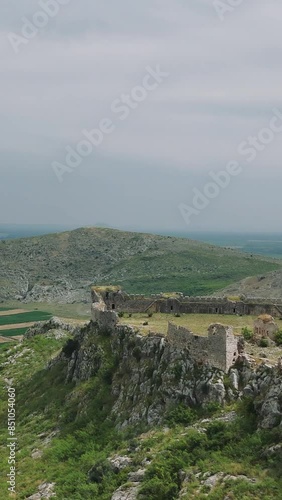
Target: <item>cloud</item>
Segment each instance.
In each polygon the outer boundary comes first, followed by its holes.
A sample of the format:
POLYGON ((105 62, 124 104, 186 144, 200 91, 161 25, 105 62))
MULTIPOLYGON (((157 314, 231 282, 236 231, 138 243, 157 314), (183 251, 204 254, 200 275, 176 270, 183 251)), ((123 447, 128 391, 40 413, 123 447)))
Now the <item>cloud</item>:
MULTIPOLYGON (((270 121, 273 107, 281 107, 281 57, 282 45, 280 25, 282 6, 275 0, 246 0, 226 16, 223 22, 219 20, 211 0, 146 0, 135 3, 129 0, 114 1, 72 0, 32 39, 15 54, 7 37, 9 32, 21 33, 23 16, 31 20, 40 7, 37 0, 4 0, 0 23, 1 42, 0 47, 1 66, 0 73, 3 100, 0 108, 2 145, 0 213, 10 213, 9 222, 28 222, 33 218, 51 223, 59 209, 61 223, 73 220, 90 223, 91 204, 85 201, 85 193, 90 194, 92 186, 99 186, 94 219, 111 224, 145 225, 153 210, 154 226, 183 226, 176 207, 189 192, 191 186, 205 183, 208 170, 222 167, 237 155, 237 148, 241 141, 254 134, 270 121), (83 163, 61 187, 57 185, 50 166, 53 160, 63 160, 67 144, 74 145, 81 139, 82 130, 96 127, 100 120, 111 115, 111 103, 122 94, 127 93, 142 80, 146 66, 157 64, 170 73, 169 78, 134 111, 126 121, 118 123, 115 131, 88 160, 83 163), (114 189, 113 178, 121 191, 130 176, 128 191, 117 203, 114 189), (108 216, 101 212, 101 199, 113 199, 114 211, 107 204, 108 216), (98 165, 104 165, 108 172, 107 183, 101 181, 98 165), (13 208, 3 190, 14 185, 13 208), (75 210, 70 206, 68 188, 77 201, 75 210), (29 199, 20 193, 24 184, 29 193, 29 199), (142 189, 134 191, 132 186, 142 183, 142 189), (145 172, 148 177, 145 186, 141 181, 145 172), (48 187, 48 194, 38 195, 48 187)), ((277 137, 247 171, 254 185, 261 179, 268 179, 271 186, 276 186, 280 176, 281 136, 277 137)), ((229 197, 240 198, 246 182, 243 175, 229 189, 228 194, 215 201, 208 215, 204 212, 195 224, 215 228, 227 226, 234 210, 234 204, 228 202, 229 197)), ((244 225, 253 228, 252 210, 257 204, 257 192, 263 196, 264 213, 263 222, 268 218, 277 229, 279 221, 273 213, 271 192, 262 195, 262 184, 247 194, 249 210, 244 207, 244 225)))

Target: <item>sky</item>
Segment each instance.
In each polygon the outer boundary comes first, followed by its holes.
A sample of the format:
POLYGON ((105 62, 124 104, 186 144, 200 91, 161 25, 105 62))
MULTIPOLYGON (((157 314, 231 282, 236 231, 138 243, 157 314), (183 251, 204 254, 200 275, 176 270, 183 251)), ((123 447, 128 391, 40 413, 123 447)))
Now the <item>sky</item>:
POLYGON ((0 223, 34 224, 99 225, 139 230, 210 231, 280 231, 282 203, 281 189, 282 111, 281 89, 282 79, 282 4, 275 0, 146 0, 139 2, 127 0, 0 0, 1 9, 0 28, 1 151, 0 174, 0 223))

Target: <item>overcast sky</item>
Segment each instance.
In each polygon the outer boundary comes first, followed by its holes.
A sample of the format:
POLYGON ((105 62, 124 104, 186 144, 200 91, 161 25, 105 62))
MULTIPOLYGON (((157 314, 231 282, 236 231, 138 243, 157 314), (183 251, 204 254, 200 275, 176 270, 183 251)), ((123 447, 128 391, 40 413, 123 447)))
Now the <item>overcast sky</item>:
POLYGON ((216 11, 213 0, 100 0, 61 0, 65 5, 55 0, 56 15, 39 16, 41 2, 29 0, 0 0, 1 58, 1 154, 0 223, 49 223, 83 225, 105 224, 115 227, 145 229, 256 231, 281 231, 282 81, 282 4, 276 0, 244 0, 236 7, 216 11), (219 188, 214 198, 185 221, 179 209, 180 205, 194 208, 195 188, 202 192, 211 179, 209 172, 223 171, 230 161, 238 161, 241 173, 232 177, 227 188, 219 188), (82 131, 97 128, 104 118, 111 120, 113 131, 104 135, 102 142, 71 171, 66 162, 66 147, 75 148, 84 137, 82 131), (155 86, 151 75, 150 85, 157 88, 146 91, 146 97, 130 106, 123 121, 112 105, 125 94, 142 95, 134 87, 142 85, 149 68, 168 74, 155 86), (267 144, 258 143, 255 160, 239 153, 237 146, 260 133, 267 144), (278 131, 270 132, 274 108, 281 111, 281 119, 274 122, 278 131), (60 179, 55 175, 54 162, 67 166, 60 179), (33 23, 41 21, 46 27, 25 27, 26 19, 33 23))

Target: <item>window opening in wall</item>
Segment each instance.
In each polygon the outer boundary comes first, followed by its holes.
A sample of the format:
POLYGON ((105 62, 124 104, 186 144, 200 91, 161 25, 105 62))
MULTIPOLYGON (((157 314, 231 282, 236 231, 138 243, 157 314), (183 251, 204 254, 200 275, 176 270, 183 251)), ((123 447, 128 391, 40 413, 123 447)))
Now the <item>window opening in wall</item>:
POLYGON ((112 304, 112 310, 115 310, 115 304, 112 304))

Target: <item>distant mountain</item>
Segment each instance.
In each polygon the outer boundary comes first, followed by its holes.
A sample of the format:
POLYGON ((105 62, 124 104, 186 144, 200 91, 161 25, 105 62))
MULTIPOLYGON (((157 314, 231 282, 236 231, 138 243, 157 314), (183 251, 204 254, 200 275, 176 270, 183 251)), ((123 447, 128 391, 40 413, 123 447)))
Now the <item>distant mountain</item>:
POLYGON ((58 225, 36 224, 0 224, 0 240, 28 237, 43 235, 65 231, 74 229, 78 226, 62 225, 58 225))
POLYGON ((72 302, 89 301, 89 287, 94 284, 118 284, 131 293, 150 293, 180 291, 188 295, 209 294, 245 277, 269 272, 282 267, 273 260, 241 253, 236 250, 222 248, 191 240, 173 237, 121 231, 104 228, 82 228, 72 231, 0 242, 0 300, 15 299, 30 301, 43 301, 72 302))

